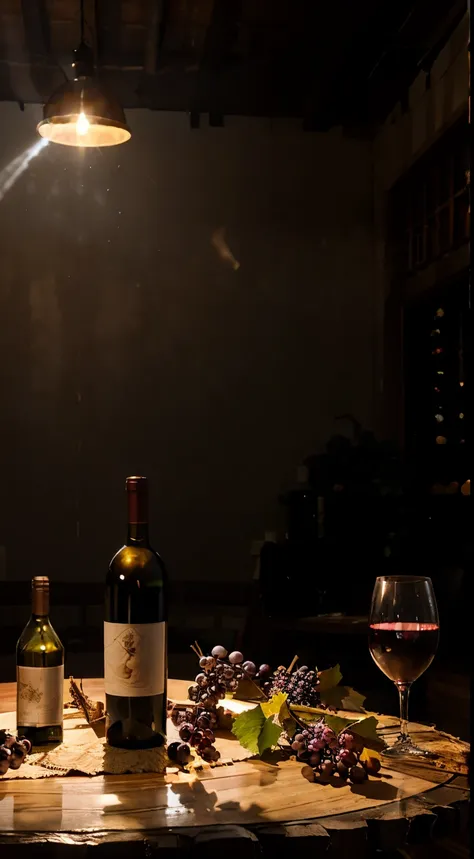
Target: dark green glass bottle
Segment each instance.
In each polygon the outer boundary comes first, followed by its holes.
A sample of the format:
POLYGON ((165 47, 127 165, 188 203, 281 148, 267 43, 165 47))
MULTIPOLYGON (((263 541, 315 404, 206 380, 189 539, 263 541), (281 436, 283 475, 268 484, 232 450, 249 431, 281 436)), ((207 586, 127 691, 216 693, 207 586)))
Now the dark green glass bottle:
POLYGON ((64 648, 49 619, 49 581, 47 577, 38 576, 32 579, 32 614, 18 642, 16 652, 17 674, 17 734, 28 738, 34 747, 63 742, 63 710, 64 648))
POLYGON ((128 503, 128 535, 126 544, 119 550, 110 563, 106 581, 104 648, 107 741, 112 746, 135 749, 150 748, 162 745, 166 741, 167 682, 167 636, 166 571, 162 560, 150 544, 148 534, 148 503, 147 480, 143 477, 127 477, 126 484, 128 503))

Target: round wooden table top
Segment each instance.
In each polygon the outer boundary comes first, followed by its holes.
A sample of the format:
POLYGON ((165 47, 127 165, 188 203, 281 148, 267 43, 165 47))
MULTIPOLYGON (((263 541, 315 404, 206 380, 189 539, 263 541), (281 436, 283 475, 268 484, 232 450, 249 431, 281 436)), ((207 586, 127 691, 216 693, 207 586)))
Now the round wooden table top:
MULTIPOLYGON (((271 755, 267 761, 254 759, 189 773, 52 777, 45 779, 0 779, 0 844, 41 844, 46 839, 73 846, 106 843, 112 848, 119 841, 133 844, 133 855, 146 855, 139 852, 152 843, 157 847, 165 844, 202 850, 211 838, 214 848, 223 840, 226 851, 232 853, 234 842, 241 857, 291 837, 308 838, 326 849, 330 838, 333 851, 345 850, 343 840, 351 834, 351 858, 368 855, 373 848, 393 849, 394 839, 403 842, 415 818, 429 818, 430 832, 436 819, 432 809, 463 805, 469 799, 465 765, 466 745, 427 726, 411 725, 411 731, 417 742, 434 748, 449 747, 445 764, 393 763, 382 771, 382 777, 368 780, 361 785, 342 784, 338 786, 310 784, 301 776, 301 765, 294 761, 282 761, 271 755)), ((15 711, 16 683, 0 684, 0 713, 15 711)), ((398 728, 397 719, 380 715, 379 724, 388 743, 395 738, 398 728)), ((91 699, 104 700, 103 680, 84 680, 84 689, 91 699)), ((187 681, 169 680, 168 696, 179 701, 186 697, 187 681)))

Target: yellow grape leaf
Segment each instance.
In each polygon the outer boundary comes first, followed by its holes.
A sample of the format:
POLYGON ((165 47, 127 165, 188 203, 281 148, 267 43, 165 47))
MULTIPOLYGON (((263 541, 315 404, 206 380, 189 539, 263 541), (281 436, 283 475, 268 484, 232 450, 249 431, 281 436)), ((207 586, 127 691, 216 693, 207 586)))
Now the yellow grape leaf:
POLYGON ((360 755, 360 759, 361 761, 366 760, 368 760, 372 758, 375 758, 381 761, 381 756, 378 751, 374 750, 371 750, 365 747, 364 748, 360 755))
POLYGON ((279 692, 270 699, 269 701, 263 702, 260 705, 263 713, 267 718, 274 715, 278 715, 282 707, 285 703, 287 698, 287 694, 283 692, 279 692))

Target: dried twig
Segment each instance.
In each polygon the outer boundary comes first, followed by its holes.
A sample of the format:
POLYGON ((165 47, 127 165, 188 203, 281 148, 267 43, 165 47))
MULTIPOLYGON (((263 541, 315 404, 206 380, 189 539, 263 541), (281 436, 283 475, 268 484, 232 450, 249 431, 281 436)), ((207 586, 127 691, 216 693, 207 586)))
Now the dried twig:
POLYGON ((93 701, 84 693, 82 679, 79 686, 72 675, 69 679, 69 690, 75 706, 83 712, 88 724, 92 724, 105 718, 104 704, 99 701, 93 701))

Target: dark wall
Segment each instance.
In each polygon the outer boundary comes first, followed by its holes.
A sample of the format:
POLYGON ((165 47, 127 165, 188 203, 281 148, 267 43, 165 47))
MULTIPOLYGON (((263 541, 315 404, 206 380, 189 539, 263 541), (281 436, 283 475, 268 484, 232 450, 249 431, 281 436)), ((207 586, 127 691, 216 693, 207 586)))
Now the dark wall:
POLYGON ((303 456, 318 449, 333 430, 333 415, 349 411, 370 425, 374 414, 374 303, 370 155, 369 145, 343 138, 338 131, 323 135, 304 134, 297 125, 240 119, 229 120, 225 128, 191 131, 185 115, 130 112, 133 140, 120 148, 88 152, 50 145, 37 155, 9 189, 4 168, 34 143, 39 109, 2 103, 0 151, 0 368, 1 436, 0 545, 6 547, 1 575, 15 579, 41 572, 62 579, 88 580, 103 577, 106 563, 124 537, 124 476, 144 472, 153 482, 154 541, 176 577, 236 578, 250 575, 249 545, 273 524, 277 492, 303 456), (216 230, 221 228, 240 267, 236 270, 211 242, 216 230))

